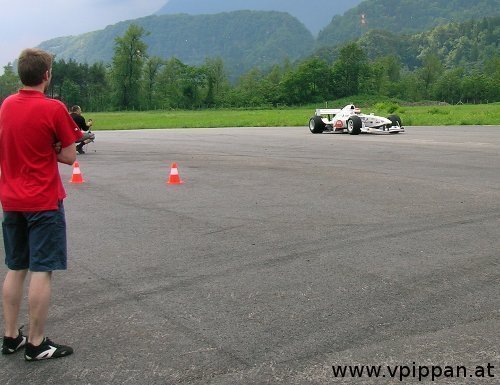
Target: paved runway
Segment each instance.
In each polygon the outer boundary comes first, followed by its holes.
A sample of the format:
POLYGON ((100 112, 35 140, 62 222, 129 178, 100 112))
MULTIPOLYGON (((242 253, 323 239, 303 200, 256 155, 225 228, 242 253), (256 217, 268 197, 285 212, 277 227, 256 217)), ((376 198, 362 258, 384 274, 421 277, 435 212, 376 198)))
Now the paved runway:
POLYGON ((390 136, 310 134, 307 127, 287 127, 97 132, 97 142, 78 158, 85 181, 83 185, 68 184, 72 171, 70 166, 60 166, 68 195, 66 202, 70 254, 69 271, 55 273, 53 299, 47 334, 57 342, 72 344, 76 354, 65 359, 25 364, 21 354, 1 358, 0 384, 286 384, 363 384, 418 383, 419 367, 441 366, 443 374, 434 381, 439 384, 494 384, 500 375, 500 127, 408 127, 404 134, 390 136), (381 365, 381 378, 341 378, 334 375, 332 365, 381 365), (166 185, 172 162, 177 162, 183 185, 166 185), (466 379, 444 376, 445 365, 466 367, 466 379), (491 365, 482 378, 475 378, 475 369, 491 365))

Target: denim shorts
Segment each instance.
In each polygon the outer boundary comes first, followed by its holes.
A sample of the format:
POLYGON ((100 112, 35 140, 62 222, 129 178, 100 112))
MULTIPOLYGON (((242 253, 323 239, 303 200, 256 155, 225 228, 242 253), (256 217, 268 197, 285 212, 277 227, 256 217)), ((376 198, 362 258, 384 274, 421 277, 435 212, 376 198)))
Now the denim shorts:
POLYGON ((2 225, 5 250, 5 263, 10 270, 29 270, 35 272, 47 272, 55 270, 65 270, 67 266, 67 253, 66 226, 64 208, 61 200, 58 210, 31 212, 4 211, 3 221, 2 225))

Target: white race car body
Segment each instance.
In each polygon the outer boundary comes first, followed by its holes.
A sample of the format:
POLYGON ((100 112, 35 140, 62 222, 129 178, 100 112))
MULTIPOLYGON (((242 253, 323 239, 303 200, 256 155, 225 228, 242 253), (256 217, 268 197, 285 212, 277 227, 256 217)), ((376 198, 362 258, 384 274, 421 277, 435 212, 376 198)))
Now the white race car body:
POLYGON ((361 114, 360 109, 352 105, 348 105, 341 109, 317 109, 314 116, 309 120, 309 128, 312 133, 321 133, 325 132, 336 133, 342 133, 346 132, 352 135, 356 135, 362 133, 367 133, 390 134, 404 132, 404 128, 401 123, 401 119, 395 115, 391 115, 387 118, 370 114, 361 114))

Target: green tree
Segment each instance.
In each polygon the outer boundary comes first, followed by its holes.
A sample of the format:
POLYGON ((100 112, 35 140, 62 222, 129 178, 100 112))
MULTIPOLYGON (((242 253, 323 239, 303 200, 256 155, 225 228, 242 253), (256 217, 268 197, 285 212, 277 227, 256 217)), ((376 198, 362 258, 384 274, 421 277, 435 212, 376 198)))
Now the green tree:
POLYGON ((62 59, 53 62, 52 77, 51 83, 48 92, 49 96, 60 99, 68 105, 75 104, 80 104, 85 109, 81 94, 84 94, 84 89, 86 85, 86 69, 84 65, 82 65, 71 59, 68 62, 62 59))
POLYGON ((467 76, 463 79, 463 101, 470 103, 482 103, 492 101, 492 98, 496 91, 492 80, 483 74, 479 73, 475 73, 467 76))
POLYGON ((396 84, 401 80, 401 64, 397 56, 392 55, 390 56, 380 57, 371 64, 367 65, 366 76, 363 76, 363 81, 361 85, 361 93, 378 94, 389 96, 394 96, 396 84))
POLYGON ((159 76, 159 94, 163 108, 198 108, 203 106, 205 96, 204 91, 207 87, 206 72, 200 67, 192 67, 185 64, 175 57, 166 62, 159 76))
POLYGON ((112 61, 112 78, 115 95, 116 108, 125 110, 134 109, 140 108, 140 83, 144 61, 147 59, 147 45, 141 40, 147 33, 143 28, 135 24, 131 24, 123 36, 115 39, 114 55, 112 61))
POLYGON ((160 58, 155 56, 151 58, 147 59, 144 69, 144 77, 143 90, 145 95, 144 102, 144 106, 147 110, 156 108, 159 106, 157 97, 155 97, 157 92, 159 75, 161 68, 164 64, 164 61, 160 58))
POLYGON ((365 94, 375 94, 388 95, 390 88, 390 83, 383 60, 379 59, 367 66, 363 76, 363 80, 360 84, 360 93, 365 94))
POLYGON ((500 55, 495 55, 488 59, 484 64, 484 72, 490 79, 491 88, 489 97, 487 101, 500 101, 500 55))
POLYGON ((283 94, 288 96, 286 102, 291 104, 295 104, 313 102, 321 102, 330 98, 332 94, 331 70, 327 63, 321 58, 313 57, 299 64, 297 70, 287 72, 283 77, 282 85, 283 89, 283 94))
POLYGON ((367 72, 367 59, 366 55, 360 46, 355 42, 344 45, 340 50, 339 58, 335 62, 333 68, 333 72, 335 96, 340 97, 359 94, 363 74, 367 72))
POLYGON ((204 90, 206 89, 207 81, 207 77, 205 72, 202 67, 190 66, 186 66, 183 81, 182 88, 183 104, 183 108, 199 108, 204 106, 204 101, 206 97, 204 94, 204 90))
POLYGON ((219 58, 213 59, 207 58, 202 68, 206 75, 207 85, 207 89, 205 102, 207 106, 213 106, 221 102, 224 97, 224 93, 227 91, 228 85, 227 74, 226 76, 223 59, 219 58))
POLYGON ((67 106, 78 105, 83 105, 82 101, 83 99, 81 91, 82 91, 82 87, 74 81, 69 78, 64 80, 61 89, 61 95, 64 95, 64 99, 62 99, 67 106))
POLYGON ((16 92, 21 86, 20 81, 18 77, 15 73, 13 67, 11 63, 8 63, 4 68, 4 73, 0 77, 0 105, 6 97, 16 92))
POLYGON ((260 90, 263 77, 261 70, 254 68, 240 77, 230 97, 230 104, 237 107, 246 107, 244 106, 253 107, 260 106, 266 104, 266 99, 260 90))
POLYGON ((464 74, 464 70, 461 68, 454 68, 456 69, 449 70, 443 73, 435 83, 433 87, 432 95, 433 99, 447 102, 452 104, 457 103, 461 101, 462 95, 462 81, 464 74))
POLYGON ((87 77, 88 81, 88 85, 86 101, 86 109, 90 111, 104 111, 111 108, 112 104, 107 70, 105 66, 102 62, 92 64, 88 69, 88 73, 87 77))
POLYGON ((163 109, 164 108, 179 108, 182 97, 181 85, 181 81, 186 66, 178 59, 174 57, 166 61, 164 66, 159 75, 159 93, 163 109))
POLYGON ((418 71, 418 76, 422 81, 424 88, 426 97, 430 97, 430 91, 433 84, 439 77, 443 73, 444 69, 442 64, 437 54, 433 53, 429 53, 424 56, 423 61, 423 66, 418 71))
POLYGON ((109 90, 107 78, 106 69, 103 63, 95 63, 91 65, 78 63, 70 58, 69 62, 62 59, 53 62, 52 80, 48 92, 48 96, 57 98, 61 100, 69 106, 76 104, 80 105, 84 111, 101 111, 110 108, 111 104, 109 98, 109 90))
POLYGON ((411 101, 417 101, 425 99, 425 95, 423 82, 420 78, 415 72, 406 71, 401 74, 401 79, 398 83, 397 88, 397 94, 401 99, 411 101))
POLYGON ((267 75, 264 78, 262 82, 262 92, 268 102, 275 106, 285 101, 285 99, 281 89, 281 83, 285 74, 286 62, 284 68, 278 65, 274 65, 267 75))

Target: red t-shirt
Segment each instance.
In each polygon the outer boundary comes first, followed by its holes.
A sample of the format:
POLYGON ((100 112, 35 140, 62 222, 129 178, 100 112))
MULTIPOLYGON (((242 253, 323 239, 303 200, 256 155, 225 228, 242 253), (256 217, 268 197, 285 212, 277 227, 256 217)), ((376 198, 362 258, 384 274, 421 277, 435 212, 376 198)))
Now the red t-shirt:
POLYGON ((59 173, 57 155, 52 145, 60 140, 63 148, 69 146, 83 135, 70 116, 63 102, 46 97, 43 93, 32 90, 21 90, 16 94, 12 95, 5 99, 0 109, 0 166, 1 170, 0 185, 0 201, 4 211, 39 211, 54 210, 58 208, 58 201, 64 199, 66 195, 59 173))

